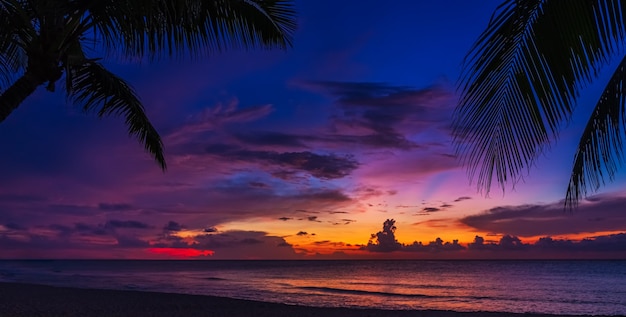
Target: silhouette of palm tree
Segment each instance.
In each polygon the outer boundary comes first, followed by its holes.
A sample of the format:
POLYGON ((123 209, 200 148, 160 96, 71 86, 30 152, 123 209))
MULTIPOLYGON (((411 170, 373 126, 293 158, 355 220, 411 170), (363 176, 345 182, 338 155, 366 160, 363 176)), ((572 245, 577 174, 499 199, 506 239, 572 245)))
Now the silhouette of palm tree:
POLYGON ((58 81, 64 77, 63 85, 68 99, 82 106, 85 111, 96 111, 99 116, 112 115, 123 115, 130 135, 136 136, 162 168, 166 168, 160 136, 147 118, 142 104, 133 90, 126 82, 103 67, 98 56, 89 56, 88 51, 102 51, 103 55, 129 59, 141 59, 146 57, 152 60, 165 56, 187 56, 197 57, 229 47, 244 48, 260 47, 269 48, 286 48, 290 46, 295 26, 295 13, 290 0, 132 0, 0 0, 0 107, 0 122, 4 121, 20 104, 40 86, 45 84, 48 91, 54 91, 58 81))
MULTIPOLYGON (((465 59, 464 69, 459 82, 461 97, 455 113, 453 126, 458 153, 467 167, 471 182, 475 178, 479 190, 488 194, 494 178, 504 190, 506 182, 514 184, 523 178, 520 172, 530 168, 541 154, 545 153, 566 121, 570 120, 575 109, 575 103, 581 89, 597 77, 600 69, 607 64, 614 55, 624 52, 626 5, 617 0, 575 1, 537 0, 506 0, 499 7, 465 59)), ((605 178, 613 180, 623 154, 624 127, 626 123, 626 57, 618 66, 599 99, 580 138, 566 192, 565 206, 574 207, 583 195, 596 190, 605 183, 605 178)))

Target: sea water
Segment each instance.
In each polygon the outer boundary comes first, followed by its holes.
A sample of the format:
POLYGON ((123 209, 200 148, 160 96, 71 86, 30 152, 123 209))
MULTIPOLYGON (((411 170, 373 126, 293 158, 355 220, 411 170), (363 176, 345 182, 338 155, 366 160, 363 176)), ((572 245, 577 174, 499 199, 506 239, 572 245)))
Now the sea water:
POLYGON ((626 261, 174 261, 55 260, 51 261, 0 261, 0 281, 92 288, 151 291, 208 295, 313 306, 395 309, 438 309, 442 310, 564 314, 626 315, 626 261))

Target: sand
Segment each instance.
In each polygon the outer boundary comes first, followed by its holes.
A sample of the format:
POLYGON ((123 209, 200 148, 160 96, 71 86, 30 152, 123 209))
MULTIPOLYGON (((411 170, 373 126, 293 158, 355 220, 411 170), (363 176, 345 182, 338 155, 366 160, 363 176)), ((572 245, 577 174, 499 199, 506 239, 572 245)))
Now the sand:
POLYGON ((0 283, 0 316, 9 316, 13 317, 24 316, 32 317, 41 316, 175 316, 192 317, 196 316, 253 317, 307 317, 311 316, 332 317, 389 317, 393 316, 404 317, 447 317, 544 316, 550 315, 517 314, 478 312, 472 313, 426 310, 404 310, 400 311, 369 309, 331 308, 309 307, 242 300, 210 296, 176 294, 149 292, 89 289, 83 289, 12 283, 0 283))

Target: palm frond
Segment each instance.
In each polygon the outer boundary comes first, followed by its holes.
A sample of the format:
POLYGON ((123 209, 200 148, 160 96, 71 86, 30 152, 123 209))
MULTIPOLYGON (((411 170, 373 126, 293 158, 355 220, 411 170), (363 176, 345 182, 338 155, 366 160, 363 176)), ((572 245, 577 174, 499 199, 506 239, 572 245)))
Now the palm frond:
POLYGON ((227 47, 274 47, 285 48, 291 45, 291 41, 295 28, 295 12, 290 1, 280 0, 265 1, 261 0, 215 0, 211 1, 199 0, 150 0, 122 1, 109 0, 95 2, 88 8, 93 27, 102 38, 105 46, 112 48, 121 47, 124 56, 139 57, 148 56, 152 58, 158 57, 162 54, 181 56, 185 54, 200 56, 210 52, 222 50, 227 47))
POLYGON ((580 140, 574 159, 574 164, 566 194, 565 206, 570 208, 577 205, 578 201, 590 191, 595 191, 605 183, 605 172, 609 180, 613 180, 619 166, 622 162, 625 129, 626 125, 626 58, 625 56, 611 78, 594 109, 580 140))
POLYGON ((74 66, 67 75, 70 79, 71 86, 68 90, 69 97, 75 102, 83 105, 85 111, 97 110, 98 116, 113 115, 124 115, 129 134, 138 138, 148 152, 152 154, 154 158, 164 171, 167 168, 163 152, 163 145, 159 135, 146 116, 143 106, 130 86, 121 79, 110 72, 98 63, 91 61, 86 61, 81 65, 74 66))
POLYGON ((25 71, 25 67, 27 60, 25 49, 25 42, 31 39, 35 31, 30 22, 30 17, 28 11, 28 7, 22 7, 19 1, 0 1, 0 91, 3 91, 2 86, 9 85, 13 82, 25 71))
POLYGON ((574 1, 508 0, 500 6, 466 58, 459 86, 461 97, 455 112, 453 127, 457 152, 467 166, 470 181, 475 179, 479 190, 488 193, 494 178, 504 191, 507 182, 515 183, 522 178, 522 171, 531 167, 539 156, 546 150, 557 135, 562 123, 570 118, 580 89, 595 77, 599 69, 617 49, 625 33, 622 20, 625 16, 620 1, 574 1))

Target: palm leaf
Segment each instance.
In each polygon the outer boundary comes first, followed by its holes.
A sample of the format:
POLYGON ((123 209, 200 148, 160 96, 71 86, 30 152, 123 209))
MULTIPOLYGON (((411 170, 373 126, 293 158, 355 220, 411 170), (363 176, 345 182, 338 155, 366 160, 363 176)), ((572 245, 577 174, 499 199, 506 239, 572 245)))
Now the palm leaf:
POLYGON ((99 116, 112 115, 123 115, 130 135, 136 136, 148 152, 152 154, 154 158, 164 171, 166 167, 163 151, 163 145, 159 135, 146 116, 143 106, 130 86, 121 79, 110 72, 98 63, 91 61, 86 61, 81 65, 73 66, 67 75, 72 86, 68 90, 69 97, 75 102, 82 105, 85 111, 96 110, 99 116))
POLYGON ((151 58, 159 57, 161 54, 201 56, 209 52, 222 50, 227 47, 241 47, 245 48, 262 47, 274 47, 285 48, 290 45, 295 27, 294 19, 295 13, 289 1, 274 0, 270 1, 252 0, 148 0, 126 1, 107 0, 95 2, 89 5, 91 25, 102 38, 104 45, 109 48, 121 48, 123 56, 140 58, 147 55, 151 58))
POLYGON ((574 159, 574 165, 567 190, 565 203, 567 207, 575 206, 582 196, 587 194, 589 190, 595 191, 604 183, 605 173, 611 181, 614 177, 623 158, 623 139, 626 123, 626 57, 624 57, 603 92, 587 124, 580 141, 574 159))
POLYGON ((522 178, 522 171, 531 167, 539 156, 546 150, 557 135, 562 123, 571 117, 580 89, 597 75, 597 71, 606 63, 624 37, 623 12, 619 1, 565 1, 507 0, 500 6, 466 58, 463 72, 459 84, 461 95, 455 114, 453 129, 458 153, 468 167, 470 181, 475 179, 479 190, 489 193, 492 181, 496 180, 503 190, 508 182, 515 183, 522 178))
MULTIPOLYGON (((27 62, 25 47, 25 43, 32 38, 36 31, 30 23, 31 17, 30 18, 28 7, 22 7, 18 1, 0 1, 0 84, 9 85, 17 79, 20 73, 24 73, 27 62)), ((4 90, 0 86, 0 91, 4 90)))

